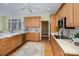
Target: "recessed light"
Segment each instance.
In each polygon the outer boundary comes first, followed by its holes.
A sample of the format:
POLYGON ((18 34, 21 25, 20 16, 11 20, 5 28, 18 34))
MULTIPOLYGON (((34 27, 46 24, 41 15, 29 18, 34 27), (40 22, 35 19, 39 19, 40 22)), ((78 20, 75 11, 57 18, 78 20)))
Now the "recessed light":
POLYGON ((49 7, 48 10, 49 11, 50 11, 49 7))

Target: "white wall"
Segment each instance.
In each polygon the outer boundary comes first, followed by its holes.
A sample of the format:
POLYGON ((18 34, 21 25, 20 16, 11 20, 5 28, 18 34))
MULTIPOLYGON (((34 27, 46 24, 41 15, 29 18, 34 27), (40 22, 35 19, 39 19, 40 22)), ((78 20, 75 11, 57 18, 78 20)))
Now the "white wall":
POLYGON ((49 15, 50 14, 44 14, 42 15, 41 16, 41 21, 49 21, 50 20, 49 15))

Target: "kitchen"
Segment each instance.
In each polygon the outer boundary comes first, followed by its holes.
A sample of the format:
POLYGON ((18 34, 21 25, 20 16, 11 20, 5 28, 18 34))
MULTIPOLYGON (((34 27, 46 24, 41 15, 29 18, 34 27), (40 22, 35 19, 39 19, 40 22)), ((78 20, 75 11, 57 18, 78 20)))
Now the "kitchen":
POLYGON ((19 56, 17 55, 22 56, 36 56, 34 55, 39 56, 79 56, 79 38, 78 40, 79 36, 78 37, 79 30, 79 19, 78 21, 79 17, 78 15, 79 13, 79 4, 75 3, 35 3, 37 4, 29 3, 21 3, 17 4, 19 3, 12 4, 10 3, 7 4, 3 3, 5 4, 0 4, 1 9, 0 10, 2 14, 0 17, 0 55, 3 56, 19 56), (11 53, 13 52, 13 54, 9 54, 11 53), (42 15, 38 14, 41 13, 42 15), (13 10, 11 8, 15 9, 13 10), (10 13, 13 12, 13 14, 10 13), (13 51, 16 50, 16 52, 13 51), (11 9, 12 10, 8 10, 10 9, 11 9), (5 15, 7 16, 2 16, 5 15), (27 45, 26 47, 24 46, 27 45), (7 13, 6 11, 7 9, 7 13), (17 52, 18 50, 18 54, 17 52), (14 13, 15 12, 17 13, 14 13), (37 13, 34 13, 35 12, 37 13), (42 14, 43 13, 45 14, 42 14), (21 48, 22 47, 24 48, 21 48), (26 51, 23 51, 24 50, 26 51))
MULTIPOLYGON (((51 8, 53 4, 47 3, 49 4, 38 3, 40 4, 35 3, 37 4, 29 3, 7 3, 9 4, 2 3, 4 4, 0 4, 1 9, 0 10, 2 14, 0 14, 5 16, 1 16, 0 18, 1 24, 0 22, 1 26, 0 33, 1 31, 0 36, 0 55, 2 56, 6 55, 4 56, 14 56, 12 55, 17 56, 15 55, 19 56, 17 55, 27 56, 32 54, 32 56, 35 55, 40 55, 38 56, 43 55, 50 55, 52 54, 53 56, 53 53, 49 51, 51 51, 52 51, 51 46, 48 41, 49 40, 48 38, 46 43, 45 40, 43 42, 42 38, 42 34, 41 36, 42 32, 42 28, 41 25, 42 27, 41 22, 44 21, 48 21, 49 17, 49 16, 48 12, 49 14, 48 8, 49 6, 51 8), (46 53, 44 53, 44 46, 48 46, 46 45, 47 44, 47 42, 50 48, 50 49, 51 50, 47 49, 48 47, 46 49, 45 48, 46 53), (43 7, 47 5, 48 7, 46 9, 46 10, 45 12, 45 8, 43 8, 43 7), (41 7, 38 6, 43 5, 45 5, 41 8, 41 7), (37 10, 35 9, 40 9, 38 10, 39 12, 33 10, 37 10), (47 12, 47 14, 42 14, 43 11, 44 13, 47 12), (38 14, 41 13, 41 17, 40 15, 36 15, 38 14), (20 52, 19 54, 19 50, 21 50, 20 52), (42 39, 42 43, 41 41, 42 39), (35 13, 36 12, 38 13, 35 13)), ((55 4, 55 6, 60 5, 62 4, 55 4)), ((48 29, 47 33, 49 31, 48 29)), ((48 23, 47 25, 49 25, 48 23)))

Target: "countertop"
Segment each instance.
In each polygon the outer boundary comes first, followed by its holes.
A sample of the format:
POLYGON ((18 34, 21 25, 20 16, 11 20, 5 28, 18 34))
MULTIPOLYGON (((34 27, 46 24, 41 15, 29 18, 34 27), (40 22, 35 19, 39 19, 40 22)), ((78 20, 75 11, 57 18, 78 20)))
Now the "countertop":
POLYGON ((12 32, 7 32, 0 34, 0 39, 1 39, 14 36, 14 35, 18 35, 23 33, 27 33, 24 31, 19 31, 21 32, 16 32, 10 33, 12 32))
POLYGON ((79 46, 75 46, 73 41, 71 41, 67 39, 56 39, 53 33, 51 33, 51 34, 57 42, 64 52, 65 54, 78 55, 79 55, 79 46))
POLYGON ((1 39, 14 36, 15 35, 23 34, 24 33, 33 32, 37 33, 41 31, 33 31, 29 30, 27 31, 22 31, 16 32, 18 31, 11 33, 13 32, 7 32, 0 34, 0 39, 1 39))

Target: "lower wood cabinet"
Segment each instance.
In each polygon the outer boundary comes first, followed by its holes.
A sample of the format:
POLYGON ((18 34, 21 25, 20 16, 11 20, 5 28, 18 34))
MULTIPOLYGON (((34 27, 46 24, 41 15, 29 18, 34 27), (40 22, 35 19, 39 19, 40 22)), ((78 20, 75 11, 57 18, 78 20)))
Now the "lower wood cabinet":
POLYGON ((50 40, 52 48, 54 56, 64 56, 64 52, 63 51, 61 48, 52 36, 51 37, 51 42, 50 40))
POLYGON ((40 39, 40 33, 38 32, 28 32, 26 35, 26 40, 33 41, 39 41, 40 39))
POLYGON ((5 55, 9 53, 11 50, 12 52, 12 47, 13 49, 12 44, 12 40, 9 38, 4 38, 6 39, 1 39, 0 42, 0 47, 1 45, 0 51, 0 55, 5 55))
POLYGON ((14 49, 21 45, 22 43, 22 36, 21 35, 17 35, 12 37, 13 41, 12 39, 13 49, 14 49))
POLYGON ((1 56, 6 55, 16 48, 22 44, 22 40, 21 35, 16 35, 14 36, 2 39, 0 39, 0 55, 3 55, 1 56))

